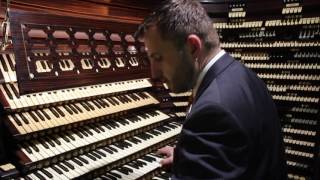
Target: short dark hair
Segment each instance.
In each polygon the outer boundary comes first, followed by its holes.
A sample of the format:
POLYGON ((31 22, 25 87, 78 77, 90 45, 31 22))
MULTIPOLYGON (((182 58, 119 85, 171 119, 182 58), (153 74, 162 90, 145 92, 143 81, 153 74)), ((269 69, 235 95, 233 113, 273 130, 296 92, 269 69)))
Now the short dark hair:
POLYGON ((139 27, 135 34, 135 38, 142 38, 150 26, 156 26, 160 32, 160 36, 164 39, 173 39, 177 46, 180 47, 184 44, 189 34, 196 34, 204 43, 205 47, 209 50, 215 48, 219 46, 219 37, 213 25, 212 21, 201 4, 196 0, 164 0, 158 8, 149 16, 145 18, 143 22, 139 27))

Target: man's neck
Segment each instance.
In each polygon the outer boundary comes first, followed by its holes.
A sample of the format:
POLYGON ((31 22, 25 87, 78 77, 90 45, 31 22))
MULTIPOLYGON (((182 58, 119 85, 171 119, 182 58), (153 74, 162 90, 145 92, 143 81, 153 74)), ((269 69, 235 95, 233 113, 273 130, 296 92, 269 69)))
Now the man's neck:
POLYGON ((208 52, 204 52, 203 58, 200 58, 199 63, 199 67, 198 71, 201 72, 201 71, 209 62, 209 61, 219 53, 221 49, 220 47, 216 48, 215 48, 211 50, 208 52))

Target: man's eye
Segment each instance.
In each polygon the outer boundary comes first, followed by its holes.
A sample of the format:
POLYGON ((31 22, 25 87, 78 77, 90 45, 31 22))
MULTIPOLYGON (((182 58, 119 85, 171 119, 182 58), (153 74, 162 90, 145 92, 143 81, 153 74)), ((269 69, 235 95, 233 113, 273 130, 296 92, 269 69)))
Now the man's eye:
POLYGON ((155 56, 153 56, 152 59, 157 62, 163 61, 162 60, 162 56, 158 55, 160 56, 157 55, 155 56))

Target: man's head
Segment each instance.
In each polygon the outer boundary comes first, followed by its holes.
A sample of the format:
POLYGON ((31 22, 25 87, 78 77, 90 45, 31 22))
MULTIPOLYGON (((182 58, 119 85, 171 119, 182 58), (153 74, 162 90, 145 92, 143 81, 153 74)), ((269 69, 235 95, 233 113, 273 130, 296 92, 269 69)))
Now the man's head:
POLYGON ((183 92, 191 89, 194 85, 199 72, 200 65, 198 61, 204 61, 210 52, 219 47, 219 41, 217 33, 213 27, 211 19, 208 17, 206 12, 200 3, 195 0, 165 0, 159 8, 143 21, 136 33, 136 36, 144 39, 148 54, 151 61, 152 78, 164 78, 173 92, 183 92))

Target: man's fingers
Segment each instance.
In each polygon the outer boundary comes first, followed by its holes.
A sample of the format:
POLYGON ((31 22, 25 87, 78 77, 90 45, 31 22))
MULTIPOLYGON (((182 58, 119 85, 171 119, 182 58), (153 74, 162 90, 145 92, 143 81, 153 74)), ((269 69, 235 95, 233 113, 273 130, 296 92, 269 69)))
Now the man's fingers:
POLYGON ((167 146, 165 147, 164 147, 160 149, 158 149, 157 154, 163 154, 167 156, 170 156, 171 154, 171 149, 172 147, 167 146))
POLYGON ((171 165, 173 161, 173 158, 171 157, 167 158, 166 158, 160 161, 160 164, 163 166, 171 165))

